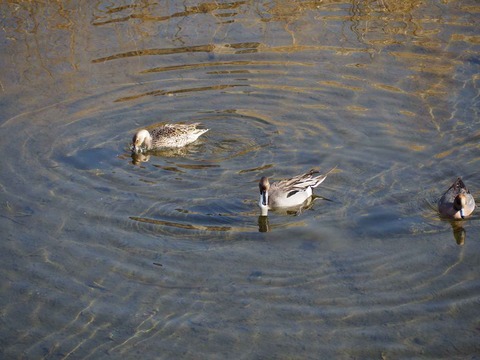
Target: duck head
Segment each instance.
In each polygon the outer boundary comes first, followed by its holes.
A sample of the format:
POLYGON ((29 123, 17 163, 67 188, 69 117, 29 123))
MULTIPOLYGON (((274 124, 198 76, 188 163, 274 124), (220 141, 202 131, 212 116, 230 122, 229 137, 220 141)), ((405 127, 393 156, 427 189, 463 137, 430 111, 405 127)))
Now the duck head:
POLYGON ((263 216, 267 216, 268 212, 268 191, 270 187, 270 185, 269 181, 267 177, 262 177, 260 180, 259 184, 260 196, 259 202, 259 206, 261 210, 261 215, 263 216))
POLYGON ((145 147, 148 151, 152 146, 152 138, 150 134, 147 130, 144 129, 139 131, 133 136, 132 143, 132 151, 136 152, 140 152, 142 151, 142 147, 145 147))

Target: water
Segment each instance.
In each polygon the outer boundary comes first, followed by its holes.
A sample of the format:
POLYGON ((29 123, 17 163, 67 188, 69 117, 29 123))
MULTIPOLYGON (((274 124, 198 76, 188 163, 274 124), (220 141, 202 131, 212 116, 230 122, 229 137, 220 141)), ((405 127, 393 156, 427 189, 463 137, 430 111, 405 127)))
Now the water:
POLYGON ((62 358, 223 358, 479 358, 479 212, 461 224, 440 220, 435 202, 459 175, 476 198, 480 198, 478 88, 478 3, 474 1, 404 1, 398 4, 386 0, 374 2, 131 2, 3 2, 1 8, 0 103, 0 158, 1 308, 0 352, 3 358, 45 359, 62 358), (263 175, 279 179, 317 168, 325 172, 334 166, 338 167, 316 191, 317 199, 300 213, 270 212, 268 219, 259 217, 257 180, 263 175), (132 158, 128 148, 134 130, 161 122, 199 122, 211 130, 186 149, 159 152, 144 158, 132 158))

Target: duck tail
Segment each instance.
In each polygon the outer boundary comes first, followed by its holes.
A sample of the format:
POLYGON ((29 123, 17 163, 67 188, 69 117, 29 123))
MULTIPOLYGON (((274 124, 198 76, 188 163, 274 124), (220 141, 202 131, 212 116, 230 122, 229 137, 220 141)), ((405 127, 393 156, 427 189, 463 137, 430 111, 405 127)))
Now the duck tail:
MULTIPOLYGON (((322 175, 320 175, 312 179, 313 180, 315 181, 314 184, 311 185, 312 188, 316 188, 318 186, 326 179, 329 174, 337 168, 337 166, 336 166, 330 170, 326 173, 322 175)), ((313 173, 313 170, 310 172, 313 173)), ((315 172, 318 173, 318 171, 315 172)))

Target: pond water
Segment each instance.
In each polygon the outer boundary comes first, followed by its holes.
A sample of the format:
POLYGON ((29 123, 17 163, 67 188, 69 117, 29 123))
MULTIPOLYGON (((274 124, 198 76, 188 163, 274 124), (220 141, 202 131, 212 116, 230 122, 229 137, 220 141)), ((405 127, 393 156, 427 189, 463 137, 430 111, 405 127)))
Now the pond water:
POLYGON ((476 198, 480 198, 479 35, 480 4, 476 1, 212 1, 4 1, 0 6, 0 141, 1 317, 0 354, 6 359, 183 358, 187 359, 396 358, 479 358, 480 350, 479 210, 462 223, 441 220, 435 202, 459 175, 476 198), (301 212, 270 211, 268 218, 259 217, 258 180, 262 175, 277 180, 316 168, 323 172, 338 166, 315 191, 316 200, 301 212), (128 149, 134 130, 163 122, 200 122, 210 131, 188 147, 133 159, 128 149))

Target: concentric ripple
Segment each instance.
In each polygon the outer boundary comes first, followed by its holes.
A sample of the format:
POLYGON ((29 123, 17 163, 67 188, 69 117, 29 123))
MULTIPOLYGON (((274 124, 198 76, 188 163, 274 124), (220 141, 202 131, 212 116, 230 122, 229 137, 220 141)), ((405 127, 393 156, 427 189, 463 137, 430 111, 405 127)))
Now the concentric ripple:
POLYGON ((5 358, 136 358, 140 353, 147 358, 318 358, 416 358, 419 354, 434 358, 471 358, 478 353, 478 214, 461 223, 440 220, 434 202, 457 176, 462 176, 477 200, 479 187, 478 72, 478 5, 473 0, 440 2, 234 1, 191 2, 82 2, 82 7, 63 1, 47 2, 9 1, 1 3, 0 152, 1 295, 2 323, 0 354, 5 358), (277 181, 315 168, 323 171, 337 167, 315 191, 315 201, 298 211, 272 211, 267 218, 258 215, 258 180, 262 175, 277 181), (200 122, 210 131, 188 147, 132 156, 128 146, 136 129, 164 123, 200 122))

